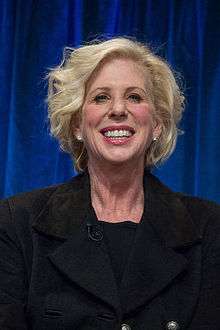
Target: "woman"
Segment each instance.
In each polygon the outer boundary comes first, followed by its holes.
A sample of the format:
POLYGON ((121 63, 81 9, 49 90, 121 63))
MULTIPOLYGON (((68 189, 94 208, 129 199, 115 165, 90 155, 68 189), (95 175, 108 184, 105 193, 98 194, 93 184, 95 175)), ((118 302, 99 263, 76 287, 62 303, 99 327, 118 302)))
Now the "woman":
POLYGON ((220 208, 213 203, 172 192, 150 173, 150 168, 168 157, 175 147, 184 98, 168 65, 142 44, 123 38, 116 38, 107 41, 95 43, 70 51, 63 64, 49 73, 49 113, 52 134, 59 139, 62 148, 73 156, 76 168, 82 173, 68 183, 24 194, 2 201, 0 211, 0 298, 0 329, 124 329, 174 330, 186 329, 195 330, 199 329, 216 330, 220 328, 220 239, 220 208))

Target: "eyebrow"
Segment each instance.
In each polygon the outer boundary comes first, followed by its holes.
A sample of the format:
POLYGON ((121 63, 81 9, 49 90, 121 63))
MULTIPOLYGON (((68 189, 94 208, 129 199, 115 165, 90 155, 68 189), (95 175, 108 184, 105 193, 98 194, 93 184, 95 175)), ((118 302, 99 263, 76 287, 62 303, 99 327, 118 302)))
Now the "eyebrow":
MULTIPOLYGON (((125 89, 127 93, 128 92, 129 92, 135 89, 141 90, 145 94, 147 95, 148 94, 147 91, 140 87, 136 86, 130 86, 125 89)), ((110 87, 104 86, 102 87, 98 87, 94 90, 89 93, 89 95, 90 95, 100 90, 101 91, 105 91, 109 92, 111 89, 110 87)))
POLYGON ((146 94, 147 94, 147 91, 144 89, 140 87, 136 86, 133 86, 129 87, 125 90, 130 91, 131 91, 135 89, 136 89, 140 90, 146 94))

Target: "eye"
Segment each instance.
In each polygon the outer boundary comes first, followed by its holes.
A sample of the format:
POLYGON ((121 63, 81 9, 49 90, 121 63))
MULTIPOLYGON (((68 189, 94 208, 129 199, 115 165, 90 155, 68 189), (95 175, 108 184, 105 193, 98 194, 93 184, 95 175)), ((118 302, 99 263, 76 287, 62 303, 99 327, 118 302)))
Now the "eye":
POLYGON ((142 100, 142 98, 139 94, 133 93, 129 95, 128 98, 130 100, 135 103, 140 103, 142 100))
POLYGON ((100 95, 96 95, 94 98, 94 101, 97 103, 103 103, 109 100, 109 96, 105 94, 98 94, 100 95))

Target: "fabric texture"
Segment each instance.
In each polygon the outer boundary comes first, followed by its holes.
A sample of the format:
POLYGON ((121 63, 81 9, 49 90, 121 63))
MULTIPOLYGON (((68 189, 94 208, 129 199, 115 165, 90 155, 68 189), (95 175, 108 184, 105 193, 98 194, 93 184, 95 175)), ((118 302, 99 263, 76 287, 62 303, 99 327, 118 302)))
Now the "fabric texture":
POLYGON ((219 330, 220 318, 220 239, 220 207, 214 203, 172 192, 150 173, 146 172, 144 181, 145 195, 145 205, 143 217, 137 228, 135 239, 121 283, 120 300, 107 248, 100 231, 100 227, 91 205, 89 179, 88 174, 83 174, 64 184, 16 196, 0 203, 0 330, 32 329, 37 330, 47 329, 112 330, 121 329, 121 323, 129 324, 132 330, 148 329, 155 330, 164 329, 171 320, 176 321, 180 329, 197 330, 219 330))
POLYGON ((113 270, 116 281, 118 287, 120 287, 121 282, 127 262, 130 255, 135 237, 136 227, 137 229, 138 224, 130 221, 124 221, 119 223, 112 223, 104 222, 103 225, 104 232, 104 236, 110 257, 113 270))
POLYGON ((186 132, 179 139, 176 151, 169 161, 160 169, 156 169, 156 174, 175 191, 180 191, 220 202, 220 179, 219 170, 220 148, 220 95, 219 91, 220 79, 220 0, 204 1, 196 0, 186 1, 164 0, 128 0, 95 0, 91 1, 81 0, 26 1, 18 0, 13 1, 2 0, 0 20, 0 76, 1 80, 0 103, 0 197, 6 197, 22 191, 26 191, 65 181, 74 174, 70 157, 59 151, 58 144, 48 135, 47 109, 45 101, 47 91, 45 77, 49 69, 61 62, 64 46, 76 47, 83 42, 89 41, 99 36, 109 37, 118 35, 135 37, 141 41, 149 43, 158 54, 165 57, 177 72, 184 77, 183 86, 187 98, 186 109, 181 127, 186 132))

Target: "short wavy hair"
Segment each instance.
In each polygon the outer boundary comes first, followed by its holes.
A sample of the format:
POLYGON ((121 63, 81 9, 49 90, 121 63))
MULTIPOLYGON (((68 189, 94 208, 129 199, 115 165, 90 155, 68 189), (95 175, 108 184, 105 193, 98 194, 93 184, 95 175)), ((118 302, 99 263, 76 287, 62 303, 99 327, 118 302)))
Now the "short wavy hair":
POLYGON ((174 149, 176 144, 177 136, 181 131, 178 127, 184 107, 184 96, 170 67, 166 61, 153 53, 148 46, 129 38, 119 37, 103 41, 96 40, 90 43, 75 49, 71 48, 65 48, 63 61, 58 67, 51 69, 48 75, 49 82, 48 95, 48 105, 51 134, 59 140, 61 149, 71 154, 74 160, 75 168, 79 171, 83 171, 87 167, 88 157, 86 149, 82 141, 78 141, 75 136, 74 130, 80 123, 86 88, 87 83, 94 71, 106 60, 117 57, 131 59, 141 65, 146 73, 146 78, 150 83, 150 94, 153 106, 154 116, 161 126, 161 134, 157 140, 153 141, 146 152, 146 166, 151 167, 157 165, 167 159, 174 149))

